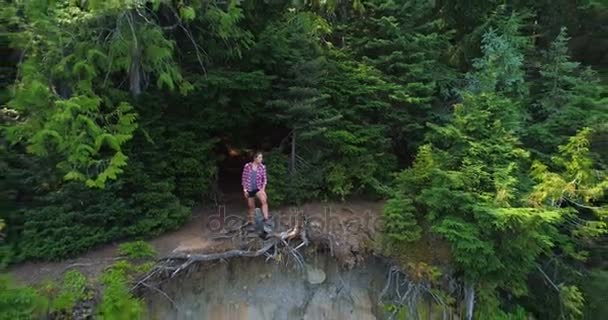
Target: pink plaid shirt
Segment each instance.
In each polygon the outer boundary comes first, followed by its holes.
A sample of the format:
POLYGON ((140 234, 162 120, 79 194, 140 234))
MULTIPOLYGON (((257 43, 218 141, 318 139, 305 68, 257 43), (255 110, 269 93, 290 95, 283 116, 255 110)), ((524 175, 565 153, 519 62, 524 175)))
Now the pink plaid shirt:
MULTIPOLYGON (((242 185, 244 189, 248 191, 252 191, 250 185, 251 187, 251 172, 253 168, 252 162, 247 162, 244 167, 242 174, 242 185)), ((260 190, 266 185, 267 181, 266 170, 265 166, 262 164, 257 167, 256 181, 256 185, 258 190, 260 190)))

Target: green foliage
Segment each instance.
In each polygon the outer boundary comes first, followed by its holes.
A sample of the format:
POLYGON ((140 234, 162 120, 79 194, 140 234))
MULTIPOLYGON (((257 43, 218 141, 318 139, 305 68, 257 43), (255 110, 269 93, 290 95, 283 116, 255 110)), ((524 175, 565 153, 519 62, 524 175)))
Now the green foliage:
POLYGON ((190 216, 191 210, 181 204, 179 200, 172 192, 175 188, 171 180, 163 180, 158 175, 159 172, 152 172, 144 169, 145 162, 133 161, 132 165, 129 167, 129 171, 125 172, 125 190, 131 192, 126 200, 129 206, 133 210, 129 219, 130 223, 120 223, 127 235, 131 236, 146 235, 153 235, 161 233, 162 231, 175 229, 183 223, 190 216))
MULTIPOLYGON (((144 78, 151 75, 156 76, 157 87, 173 90, 178 86, 181 92, 186 93, 191 87, 183 78, 173 59, 174 41, 166 39, 161 27, 142 14, 149 14, 143 2, 80 5, 67 1, 50 2, 47 6, 28 5, 18 2, 13 4, 19 13, 17 26, 25 31, 13 33, 12 41, 25 52, 30 52, 21 67, 21 74, 9 106, 26 118, 17 125, 8 128, 8 136, 14 143, 21 142, 28 144, 28 151, 38 156, 47 157, 52 151, 62 156, 57 165, 64 174, 65 179, 83 181, 90 187, 103 188, 108 180, 116 180, 118 175, 122 173, 127 159, 121 147, 131 138, 136 127, 136 115, 125 94, 120 99, 111 99, 108 87, 116 74, 129 75, 129 91, 136 96, 142 91, 144 78), (102 38, 106 41, 95 41, 102 38)), ((192 19, 193 10, 184 9, 186 19, 192 19)))
POLYGON ((388 82, 382 86, 390 90, 385 98, 380 98, 368 109, 379 111, 380 101, 391 104, 389 109, 381 113, 382 121, 389 126, 388 134, 391 136, 395 154, 408 156, 415 151, 422 139, 426 122, 436 120, 442 113, 435 105, 449 96, 450 85, 455 81, 456 75, 447 62, 447 54, 450 49, 450 40, 452 33, 445 27, 445 23, 432 15, 433 8, 431 2, 417 1, 366 1, 366 10, 362 17, 353 16, 339 28, 344 30, 348 50, 352 50, 354 57, 373 67, 379 71, 383 80, 388 82))
POLYGON ((564 27, 544 54, 544 58, 541 62, 540 73, 541 77, 537 80, 534 89, 534 95, 535 103, 531 104, 530 112, 532 116, 526 136, 526 143, 548 158, 548 154, 555 152, 558 146, 566 143, 569 138, 585 127, 603 131, 607 129, 601 125, 608 122, 608 115, 603 108, 606 103, 606 87, 601 84, 596 74, 591 69, 582 67, 579 63, 572 60, 568 52, 568 44, 569 38, 564 27))
MULTIPOLYGON (((56 260, 83 252, 96 246, 117 238, 154 234, 177 227, 189 216, 190 210, 180 205, 178 200, 170 192, 170 184, 162 182, 148 182, 131 189, 124 189, 129 186, 108 185, 103 191, 95 191, 75 183, 68 184, 58 191, 44 196, 37 200, 34 207, 24 210, 8 224, 20 231, 17 238, 10 238, 9 241, 13 244, 17 260, 32 259, 56 260), (116 195, 122 190, 132 191, 125 200, 116 195), (25 224, 20 217, 27 217, 25 224)), ((142 173, 137 181, 127 180, 137 182, 150 177, 142 173)), ((124 177, 131 177, 131 168, 124 177)))
POLYGON ((202 44, 207 52, 207 59, 214 60, 234 59, 238 61, 242 58, 244 53, 254 45, 253 35, 250 30, 242 27, 242 22, 244 18, 244 13, 239 2, 229 2, 226 8, 221 7, 221 5, 213 2, 203 2, 206 7, 203 14, 200 18, 202 24, 207 26, 208 30, 203 33, 201 37, 202 44))
POLYGON ((194 19, 196 15, 195 11, 192 7, 186 6, 182 6, 180 9, 180 16, 182 19, 183 20, 187 22, 191 21, 194 19))
MULTIPOLYGON (((559 147, 559 154, 553 158, 555 166, 560 169, 558 173, 550 172, 548 167, 538 162, 533 165, 532 175, 539 182, 530 197, 535 204, 548 203, 552 205, 558 205, 563 201, 569 201, 574 202, 575 206, 579 202, 583 204, 593 203, 601 200, 608 188, 608 173, 604 170, 599 170, 593 167, 592 153, 589 148, 589 143, 592 132, 590 128, 585 128, 569 139, 568 143, 559 147)), ((594 210, 599 216, 602 211, 594 210)))
POLYGON ((130 212, 125 201, 114 197, 111 191, 114 187, 109 186, 102 191, 94 191, 76 183, 70 183, 59 191, 41 197, 37 202, 37 206, 21 211, 20 216, 28 218, 25 223, 17 221, 9 224, 13 227, 21 227, 21 233, 15 246, 20 260, 27 259, 58 259, 77 254, 121 235, 121 225, 128 225, 127 221, 132 219, 130 212))
POLYGON ((565 248, 564 253, 571 258, 578 260, 584 260, 587 254, 585 242, 590 242, 605 235, 608 231, 607 224, 608 219, 606 207, 596 206, 603 198, 608 188, 608 174, 605 170, 601 170, 594 167, 589 146, 589 140, 592 132, 589 128, 585 128, 576 135, 570 138, 568 143, 559 147, 559 153, 553 159, 557 172, 550 171, 547 166, 539 162, 535 162, 532 167, 532 176, 537 182, 528 198, 534 205, 539 206, 556 208, 569 207, 566 217, 569 221, 578 221, 574 224, 568 223, 562 227, 569 233, 571 241, 580 241, 580 245, 575 246, 569 241, 563 244, 565 248))
POLYGON ((128 319, 145 319, 145 310, 142 301, 132 295, 129 289, 129 279, 122 264, 117 264, 111 268, 102 275, 102 280, 104 287, 101 302, 98 307, 97 313, 100 318, 107 319, 127 320, 128 319))
POLYGON ((582 294, 579 289, 575 286, 561 286, 559 289, 560 298, 563 304, 564 312, 563 319, 582 319, 583 315, 584 298, 582 294))
MULTIPOLYGON (((441 260, 453 261, 456 278, 474 284, 477 296, 475 318, 487 319, 558 318, 577 318, 600 309, 582 278, 588 269, 604 265, 605 248, 607 184, 606 163, 599 153, 606 134, 606 87, 598 74, 583 65, 605 66, 605 44, 601 42, 608 10, 597 1, 402 1, 136 1, 59 1, 5 1, 0 13, 3 62, 0 122, 3 137, 0 152, 0 222, 2 263, 36 259, 61 259, 111 241, 154 235, 180 226, 190 216, 190 207, 213 198, 234 181, 222 181, 234 168, 219 167, 237 158, 224 159, 223 151, 258 148, 274 151, 267 153, 270 204, 295 203, 319 197, 345 199, 354 195, 388 197, 384 213, 388 252, 416 256, 430 242, 450 245, 451 256, 442 248, 441 260), (556 285, 547 287, 549 276, 556 285)), ((141 317, 142 306, 130 296, 123 283, 133 273, 150 268, 150 263, 134 266, 121 261, 106 278, 107 293, 100 317, 141 317)), ((74 275, 59 303, 70 306, 82 280, 74 275)), ((153 255, 141 242, 122 247, 126 255, 153 255)), ((406 265, 416 273, 425 274, 428 264, 406 265)))
POLYGON ((259 62, 263 65, 265 70, 269 70, 280 73, 280 68, 284 66, 292 66, 320 55, 322 50, 321 39, 331 31, 329 24, 321 17, 313 13, 307 12, 296 11, 294 12, 286 12, 283 17, 277 21, 271 22, 261 34, 256 51, 256 57, 259 61, 254 60, 255 63, 259 62))
MULTIPOLYGON (((498 24, 498 31, 490 30, 482 39, 483 56, 474 62, 475 71, 468 74, 469 92, 463 92, 463 102, 455 106, 453 118, 446 126, 430 125, 429 144, 420 148, 413 166, 398 175, 396 192, 387 204, 388 209, 396 202, 406 201, 413 210, 413 216, 424 216, 432 225, 432 231, 451 243, 453 256, 465 278, 489 290, 482 296, 477 313, 480 318, 523 318, 526 314, 519 311, 512 315, 505 313, 496 289, 507 290, 512 294, 521 297, 529 292, 526 284, 529 274, 535 271, 538 259, 558 248, 568 257, 583 259, 585 254, 572 243, 570 237, 580 237, 588 242, 603 234, 602 208, 594 208, 593 203, 601 200, 604 194, 604 173, 593 166, 589 145, 591 131, 586 129, 570 139, 570 143, 558 148, 561 154, 555 158, 553 167, 560 168, 561 173, 554 173, 544 165, 535 162, 532 167, 533 177, 538 183, 532 187, 523 173, 530 155, 519 142, 518 134, 529 134, 521 127, 526 119, 523 107, 516 101, 527 94, 524 69, 524 54, 529 48, 529 41, 518 32, 522 24, 515 18, 509 18, 498 24), (566 205, 587 212, 587 218, 576 217, 573 225, 572 210, 562 208, 566 205), (589 210, 601 214, 594 219, 589 219, 589 210), (532 202, 526 201, 528 188, 532 189, 532 202)), ((559 299, 563 307, 560 317, 579 318, 584 301, 576 287, 562 286, 559 299)), ((399 224, 399 215, 388 215, 386 225, 399 224)), ((560 92, 556 92, 552 98, 558 99, 560 92)))
POLYGON ((467 74, 467 90, 474 93, 483 92, 493 92, 497 91, 512 94, 522 95, 527 93, 527 88, 524 82, 524 55, 526 50, 530 48, 530 39, 521 34, 521 29, 527 16, 515 13, 507 15, 499 15, 497 23, 496 29, 491 27, 483 35, 481 41, 481 45, 483 56, 473 61, 474 72, 467 74))
POLYGON ((157 253, 155 249, 148 243, 141 240, 132 242, 128 242, 120 244, 118 248, 118 252, 122 255, 134 259, 138 259, 151 258, 155 257, 157 253))
POLYGON ((608 311, 608 307, 603 297, 606 297, 608 293, 608 271, 596 269, 591 271, 584 281, 581 287, 584 297, 585 304, 583 313, 584 315, 583 319, 588 319, 588 320, 601 318, 608 311))
POLYGON ((0 278, 0 319, 4 320, 25 319, 30 319, 36 316, 41 315, 47 303, 43 297, 38 294, 34 288, 30 287, 24 287, 15 285, 11 279, 7 275, 2 275, 0 278))
MULTIPOLYGON (((483 93, 476 95, 465 94, 463 103, 456 106, 453 120, 445 126, 432 125, 428 145, 421 147, 413 167, 398 174, 396 195, 390 201, 407 201, 414 216, 425 217, 432 225, 431 230, 449 242, 457 267, 468 281, 506 290, 517 297, 527 293, 527 275, 535 269, 537 259, 556 245, 557 230, 556 226, 561 220, 561 214, 559 210, 529 208, 520 200, 524 194, 519 190, 523 175, 521 167, 530 155, 520 146, 515 133, 521 122, 518 106, 508 99, 493 93, 483 93)), ((484 314, 500 313, 496 307, 490 307, 484 314)), ((399 220, 393 217, 386 220, 388 225, 397 224, 399 220)))
POLYGON ((279 22, 269 24, 262 34, 255 57, 264 57, 262 64, 267 72, 279 74, 283 80, 274 84, 273 98, 267 104, 269 114, 266 118, 271 122, 284 124, 295 137, 296 144, 295 153, 298 159, 294 169, 290 168, 290 180, 294 184, 292 195, 298 194, 300 190, 324 190, 342 199, 350 194, 365 191, 378 192, 383 178, 388 176, 386 170, 380 170, 382 165, 392 166, 392 155, 385 153, 390 146, 386 138, 387 128, 372 110, 386 110, 391 106, 376 99, 388 95, 389 87, 374 69, 362 64, 353 63, 328 46, 323 37, 330 31, 327 21, 314 14, 296 11, 285 15, 279 22), (320 175, 322 179, 299 176, 301 171, 305 175, 320 175), (331 52, 326 59, 318 57, 325 52, 331 52), (378 157, 384 158, 380 166, 376 162, 378 157), (371 145, 377 149, 370 150, 371 145))
POLYGON ((54 297, 51 303, 51 308, 53 311, 66 312, 71 313, 77 302, 91 298, 91 293, 87 288, 87 280, 84 275, 77 271, 69 271, 64 274, 63 283, 56 297, 54 297))
POLYGON ((318 157, 317 163, 323 168, 325 179, 324 183, 333 195, 343 197, 352 193, 381 194, 385 193, 383 182, 388 181, 391 169, 395 167, 395 156, 391 151, 391 141, 388 137, 389 128, 379 116, 390 111, 390 104, 385 101, 395 87, 381 78, 381 74, 375 69, 364 64, 354 63, 348 60, 346 56, 335 53, 334 59, 328 66, 328 75, 323 79, 322 84, 324 91, 331 96, 330 101, 342 117, 333 123, 328 129, 322 133, 320 142, 315 144, 315 149, 323 152, 318 157))
MULTIPOLYGON (((194 126, 189 126, 185 125, 184 128, 167 128, 163 135, 159 140, 168 142, 165 145, 166 150, 170 156, 166 158, 166 162, 167 166, 165 174, 173 178, 175 182, 175 188, 174 192, 179 199, 185 204, 191 205, 202 200, 201 194, 206 190, 210 189, 217 174, 217 168, 214 157, 212 156, 213 150, 218 140, 214 138, 210 138, 203 134, 197 134, 194 126)), ((151 138, 157 140, 156 132, 152 132, 151 138)), ((157 144, 156 148, 162 147, 157 144)))
POLYGON ((511 320, 524 320, 529 319, 529 315, 523 307, 516 305, 507 311, 501 309, 499 297, 491 290, 480 289, 478 296, 479 301, 476 306, 474 316, 475 318, 484 319, 511 320))
POLYGON ((393 198, 388 200, 384 207, 384 216, 386 220, 384 233, 388 236, 389 239, 399 242, 404 241, 415 241, 419 239, 422 230, 415 217, 415 209, 412 204, 412 201, 408 199, 398 198, 393 198))
POLYGON ((274 206, 280 205, 286 203, 291 195, 292 191, 288 188, 295 183, 294 181, 290 181, 288 166, 288 157, 276 151, 265 153, 264 158, 264 162, 267 168, 267 174, 268 182, 266 190, 268 197, 268 201, 274 206))
POLYGON ((350 194, 352 192, 353 184, 351 178, 348 174, 348 171, 344 165, 337 164, 331 167, 327 175, 326 181, 329 189, 333 194, 338 196, 344 201, 346 195, 350 194))

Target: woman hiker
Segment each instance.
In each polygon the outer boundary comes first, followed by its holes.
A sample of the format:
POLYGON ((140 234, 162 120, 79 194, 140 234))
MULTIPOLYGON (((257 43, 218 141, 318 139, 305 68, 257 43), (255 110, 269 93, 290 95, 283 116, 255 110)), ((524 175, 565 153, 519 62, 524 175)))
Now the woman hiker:
POLYGON ((261 152, 254 153, 253 161, 246 163, 244 166, 242 174, 242 183, 244 195, 248 204, 248 221, 246 226, 248 231, 252 231, 255 229, 254 222, 255 199, 256 197, 261 201, 264 223, 264 229, 271 228, 272 225, 269 219, 267 196, 265 190, 267 182, 266 167, 262 162, 263 160, 263 156, 261 152))

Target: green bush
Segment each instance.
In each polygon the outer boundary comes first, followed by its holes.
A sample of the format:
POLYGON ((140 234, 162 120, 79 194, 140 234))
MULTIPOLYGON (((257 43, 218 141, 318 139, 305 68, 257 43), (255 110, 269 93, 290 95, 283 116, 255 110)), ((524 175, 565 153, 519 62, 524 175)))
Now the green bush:
POLYGON ((174 229, 181 225, 190 216, 190 209, 182 205, 171 192, 173 188, 169 182, 155 181, 144 172, 132 172, 139 168, 135 162, 125 175, 132 184, 120 183, 108 184, 105 189, 90 189, 79 183, 68 183, 57 191, 37 199, 35 206, 21 211, 14 220, 7 223, 8 228, 16 228, 18 237, 8 238, 8 243, 13 249, 15 257, 12 262, 30 259, 57 260, 78 254, 107 242, 122 238, 158 234, 166 230, 174 229), (124 199, 120 193, 125 193, 124 199))
POLYGON ((45 298, 38 294, 34 288, 25 286, 16 286, 8 276, 4 275, 0 275, 0 320, 7 320, 30 319, 42 316, 48 302, 45 298))
POLYGON ((129 206, 131 216, 126 223, 121 223, 124 233, 129 236, 152 235, 156 235, 162 233, 163 231, 175 229, 185 222, 190 215, 191 211, 188 207, 182 205, 179 199, 173 194, 175 187, 173 182, 165 176, 158 176, 153 171, 163 172, 162 167, 156 168, 152 167, 148 169, 145 163, 138 161, 132 161, 129 167, 125 171, 123 192, 128 195, 125 200, 129 206))
POLYGON ((320 192, 321 188, 322 174, 319 170, 304 170, 304 172, 297 172, 293 175, 290 175, 288 167, 289 157, 281 152, 275 150, 264 154, 264 161, 267 168, 268 181, 267 188, 268 202, 274 206, 289 203, 300 203, 303 201, 316 198, 320 192))
POLYGON ((21 216, 27 218, 21 226, 19 221, 9 222, 8 227, 21 229, 20 237, 15 241, 19 260, 34 259, 56 260, 77 254, 124 235, 126 226, 132 225, 135 216, 126 201, 115 196, 116 186, 107 186, 104 190, 90 189, 79 183, 68 183, 64 187, 37 200, 37 206, 21 211, 21 216))
POLYGON ((352 177, 349 176, 348 171, 342 164, 337 164, 332 166, 326 178, 329 190, 333 194, 339 196, 344 201, 345 197, 351 193, 354 186, 353 185, 352 177))
POLYGON ((69 312, 76 306, 77 302, 91 298, 91 293, 87 289, 87 279, 83 274, 74 270, 72 270, 65 273, 61 288, 57 296, 52 300, 51 307, 52 311, 69 312))
POLYGON ((385 228, 384 232, 388 239, 392 242, 415 241, 420 239, 422 230, 415 217, 415 209, 411 200, 400 197, 397 198, 389 199, 386 203, 383 210, 385 221, 385 228))
POLYGON ((118 250, 121 255, 126 256, 133 259, 138 259, 151 258, 155 257, 157 253, 155 249, 148 243, 144 241, 138 240, 140 241, 128 242, 120 244, 118 250))
POLYGON ((596 269, 590 272, 589 276, 586 277, 582 285, 582 289, 585 301, 584 319, 589 320, 596 319, 600 319, 606 315, 608 315, 608 305, 606 302, 606 297, 608 297, 608 271, 596 269))
POLYGON ((130 292, 129 287, 129 279, 125 270, 125 265, 114 267, 111 268, 102 275, 102 280, 104 287, 101 302, 98 306, 97 313, 101 319, 121 320, 144 319, 145 311, 142 301, 133 296, 130 292))
POLYGON ((213 182, 213 178, 217 173, 217 166, 214 160, 211 156, 216 139, 211 139, 201 136, 200 130, 194 130, 190 132, 180 131, 178 127, 174 136, 168 139, 168 146, 166 151, 168 168, 166 174, 171 176, 175 182, 175 194, 184 204, 191 205, 197 202, 201 201, 201 195, 210 188, 213 182))
POLYGON ((268 183, 266 189, 269 204, 274 205, 284 204, 290 197, 288 187, 289 183, 288 176, 288 157, 276 151, 267 153, 264 156, 264 162, 267 168, 267 173, 268 183))

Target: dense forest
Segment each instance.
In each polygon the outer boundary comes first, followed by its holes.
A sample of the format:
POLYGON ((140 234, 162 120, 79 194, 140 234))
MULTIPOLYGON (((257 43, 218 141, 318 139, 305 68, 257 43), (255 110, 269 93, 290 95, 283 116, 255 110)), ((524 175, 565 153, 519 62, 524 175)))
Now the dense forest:
MULTIPOLYGON (((409 245, 429 234, 449 244, 451 263, 466 293, 462 304, 474 303, 474 319, 600 319, 608 316, 608 241, 606 225, 608 214, 608 2, 585 0, 401 0, 305 1, 265 0, 236 1, 188 0, 4 0, 2 6, 0 119, 2 126, 0 161, 0 264, 4 267, 27 261, 58 260, 71 257, 111 241, 147 237, 180 227, 189 217, 194 206, 215 201, 239 188, 240 171, 249 151, 263 150, 268 171, 270 207, 316 200, 381 199, 386 202, 383 246, 388 255, 401 256, 409 245)), ((0 312, 15 320, 34 310, 31 288, 17 289, 4 277, 0 283, 0 312)))

